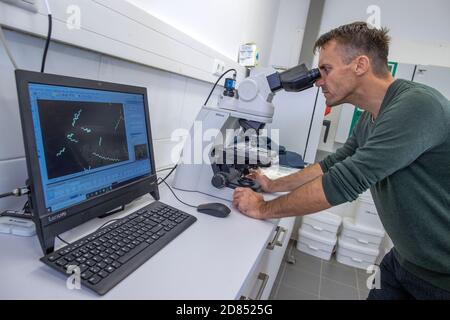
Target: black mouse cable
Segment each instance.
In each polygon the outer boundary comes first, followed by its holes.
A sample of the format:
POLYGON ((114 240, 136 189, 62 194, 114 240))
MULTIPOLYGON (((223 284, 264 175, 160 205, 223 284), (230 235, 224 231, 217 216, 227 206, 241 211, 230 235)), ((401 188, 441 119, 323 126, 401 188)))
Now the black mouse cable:
POLYGON ((57 238, 62 242, 67 245, 71 245, 71 243, 65 240, 58 235, 55 237, 57 238))
POLYGON ((192 205, 185 202, 178 198, 174 191, 173 190, 165 180, 160 181, 162 182, 166 185, 177 200, 182 203, 188 206, 193 208, 197 208, 197 206, 192 205))
MULTIPOLYGON (((158 183, 157 184, 159 185, 163 183, 174 171, 177 167, 178 165, 177 163, 174 167, 170 168, 170 172, 163 178, 157 178, 162 180, 158 183)), ((169 168, 167 169, 159 170, 159 172, 166 170, 169 170, 169 168)))

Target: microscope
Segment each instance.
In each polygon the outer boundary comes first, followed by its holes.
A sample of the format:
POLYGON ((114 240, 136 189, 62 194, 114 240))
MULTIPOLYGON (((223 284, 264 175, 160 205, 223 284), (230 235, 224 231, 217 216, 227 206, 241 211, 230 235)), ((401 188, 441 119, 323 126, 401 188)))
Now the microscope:
POLYGON ((235 87, 235 77, 225 79, 224 92, 220 95, 217 107, 203 105, 196 118, 184 143, 180 161, 175 172, 173 187, 180 190, 198 192, 231 201, 234 187, 247 187, 258 192, 262 189, 258 183, 246 177, 250 170, 262 167, 267 167, 276 162, 278 157, 278 147, 267 135, 264 129, 265 124, 272 122, 274 111, 273 98, 276 92, 283 89, 288 92, 299 92, 312 87, 315 81, 321 77, 319 69, 308 70, 306 65, 302 64, 280 73, 276 72, 270 75, 260 74, 246 78, 235 87))

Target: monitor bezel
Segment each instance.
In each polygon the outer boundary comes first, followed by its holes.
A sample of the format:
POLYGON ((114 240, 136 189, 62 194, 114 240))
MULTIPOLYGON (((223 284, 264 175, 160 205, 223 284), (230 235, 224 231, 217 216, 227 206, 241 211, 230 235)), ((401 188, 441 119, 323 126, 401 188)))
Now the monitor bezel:
POLYGON ((128 203, 145 194, 150 193, 155 200, 159 200, 159 195, 154 157, 154 153, 147 94, 147 88, 114 83, 66 76, 22 70, 16 70, 16 82, 17 86, 22 129, 28 173, 28 179, 27 184, 30 188, 29 205, 33 214, 33 220, 36 226, 36 230, 44 255, 54 251, 54 245, 56 236, 94 218, 105 215, 105 213, 128 203), (120 92, 143 95, 144 99, 144 110, 146 122, 149 148, 151 171, 149 175, 106 193, 88 199, 80 203, 49 214, 46 210, 36 144, 29 91, 30 83, 109 91, 120 92))

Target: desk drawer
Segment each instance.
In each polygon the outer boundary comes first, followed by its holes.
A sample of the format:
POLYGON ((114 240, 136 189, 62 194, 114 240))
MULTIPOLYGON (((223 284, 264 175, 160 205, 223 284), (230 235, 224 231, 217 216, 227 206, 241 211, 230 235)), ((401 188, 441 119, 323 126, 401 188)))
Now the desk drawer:
POLYGON ((276 278, 290 238, 295 221, 295 217, 281 219, 278 226, 275 229, 273 235, 269 241, 260 261, 247 282, 247 286, 243 289, 240 297, 241 299, 258 300, 267 300, 269 296, 276 278))

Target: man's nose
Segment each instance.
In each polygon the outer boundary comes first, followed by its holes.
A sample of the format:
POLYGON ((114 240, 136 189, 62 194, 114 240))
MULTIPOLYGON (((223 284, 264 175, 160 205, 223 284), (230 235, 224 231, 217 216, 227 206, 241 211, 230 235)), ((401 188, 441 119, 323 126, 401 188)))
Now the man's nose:
POLYGON ((322 76, 321 79, 320 77, 317 81, 316 79, 315 85, 318 87, 319 87, 323 86, 325 81, 324 80, 322 76))

